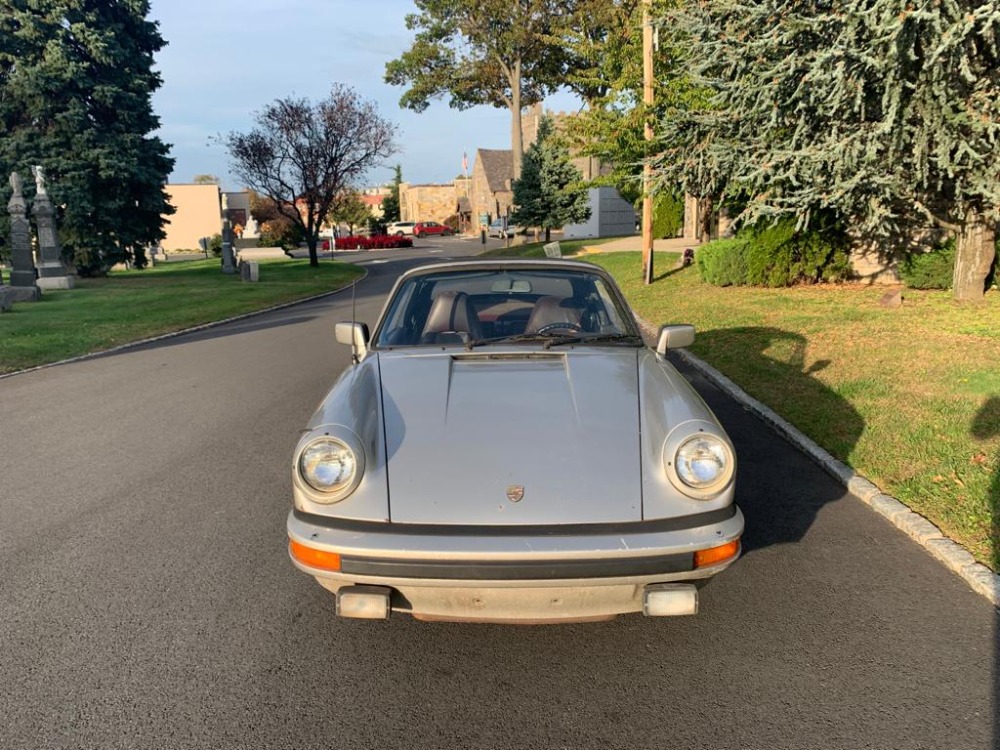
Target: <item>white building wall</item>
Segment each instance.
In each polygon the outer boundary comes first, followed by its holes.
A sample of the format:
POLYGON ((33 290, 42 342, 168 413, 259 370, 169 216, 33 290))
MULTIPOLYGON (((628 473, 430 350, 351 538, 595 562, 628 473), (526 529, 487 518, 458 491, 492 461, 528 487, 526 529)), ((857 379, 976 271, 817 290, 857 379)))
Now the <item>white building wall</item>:
POLYGON ((584 223, 564 226, 564 239, 571 239, 605 237, 634 235, 636 231, 636 214, 633 206, 622 198, 615 188, 609 187, 598 187, 587 190, 592 213, 590 219, 584 223))

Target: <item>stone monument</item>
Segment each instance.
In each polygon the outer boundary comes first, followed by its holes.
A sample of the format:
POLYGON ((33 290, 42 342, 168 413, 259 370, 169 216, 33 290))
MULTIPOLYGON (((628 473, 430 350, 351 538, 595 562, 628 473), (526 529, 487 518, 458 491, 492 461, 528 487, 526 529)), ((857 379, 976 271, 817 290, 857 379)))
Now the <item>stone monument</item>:
POLYGON ((69 274, 62 260, 55 220, 55 210, 47 192, 43 167, 35 166, 32 169, 36 184, 36 194, 32 208, 32 214, 35 219, 38 234, 39 276, 36 284, 43 289, 70 289, 74 287, 75 277, 69 274))
POLYGON ((10 217, 11 273, 9 294, 13 295, 14 301, 37 301, 42 293, 36 283, 37 274, 33 259, 31 245, 31 226, 26 216, 27 206, 23 194, 23 184, 19 174, 15 172, 10 175, 10 182, 13 193, 8 205, 10 217))
POLYGON ((222 255, 223 273, 232 274, 236 272, 236 268, 234 262, 233 243, 234 235, 228 213, 228 197, 224 192, 222 195, 222 255))

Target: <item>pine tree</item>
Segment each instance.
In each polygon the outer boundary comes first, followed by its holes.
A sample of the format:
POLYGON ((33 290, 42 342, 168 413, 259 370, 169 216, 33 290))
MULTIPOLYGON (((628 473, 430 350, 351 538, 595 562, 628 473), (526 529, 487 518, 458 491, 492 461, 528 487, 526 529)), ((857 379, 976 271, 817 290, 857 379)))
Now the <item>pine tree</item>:
POLYGON ((16 170, 27 177, 31 164, 44 165, 53 202, 62 207, 58 218, 64 253, 85 273, 100 273, 126 258, 144 263, 143 248, 163 238, 164 217, 173 212, 162 189, 173 166, 166 144, 150 134, 160 126, 151 106, 151 94, 162 84, 159 74, 153 71, 153 55, 165 45, 155 23, 146 19, 150 11, 148 0, 51 0, 45 3, 4 2, 0 23, 0 175, 16 170))
POLYGON ((394 169, 394 176, 390 191, 385 197, 382 204, 383 215, 382 216, 382 222, 386 224, 396 222, 400 220, 400 185, 402 181, 401 170, 401 166, 397 164, 394 169))
MULTIPOLYGON (((543 197, 541 180, 542 158, 538 140, 526 150, 522 159, 521 177, 513 182, 513 200, 514 208, 510 218, 512 222, 527 227, 541 227, 547 216, 546 204, 543 197)), ((541 127, 538 134, 541 138, 541 127)))
POLYGON ((873 238, 898 238, 930 226, 947 229, 956 236, 955 296, 961 299, 980 298, 994 254, 993 240, 1000 204, 1000 4, 994 0, 952 0, 920 4, 907 0, 717 0, 710 3, 691 3, 670 21, 690 38, 689 73, 715 91, 710 107, 667 112, 660 126, 666 148, 657 162, 660 178, 679 181, 694 195, 729 195, 746 201, 742 221, 793 214, 803 226, 815 212, 835 212, 860 235, 873 238))
POLYGON ((571 162, 568 150, 556 139, 551 118, 543 117, 539 125, 537 139, 524 154, 520 179, 515 181, 513 187, 513 200, 515 209, 511 217, 513 223, 545 229, 546 242, 550 237, 551 230, 573 223, 585 222, 591 215, 586 187, 582 182, 582 174, 571 162))

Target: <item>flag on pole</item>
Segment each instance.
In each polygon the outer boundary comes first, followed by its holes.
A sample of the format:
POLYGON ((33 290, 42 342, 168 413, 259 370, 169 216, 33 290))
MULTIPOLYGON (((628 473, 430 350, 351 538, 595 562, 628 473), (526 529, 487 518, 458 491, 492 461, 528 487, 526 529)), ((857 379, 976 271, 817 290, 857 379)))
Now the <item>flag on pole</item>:
POLYGON ((468 172, 468 164, 467 153, 463 151, 463 159, 462 161, 463 171, 467 176, 468 172))

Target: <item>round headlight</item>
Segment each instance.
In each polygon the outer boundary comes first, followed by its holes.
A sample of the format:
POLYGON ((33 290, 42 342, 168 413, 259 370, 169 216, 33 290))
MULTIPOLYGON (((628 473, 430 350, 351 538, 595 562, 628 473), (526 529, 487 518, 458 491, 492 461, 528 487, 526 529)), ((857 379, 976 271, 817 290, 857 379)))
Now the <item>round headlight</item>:
POLYGON ((354 478, 357 471, 357 460, 353 451, 344 442, 328 437, 316 440, 302 451, 299 461, 299 471, 304 481, 317 492, 334 493, 343 490, 348 487, 354 478))
POLYGON ((708 489, 728 478, 731 460, 728 448, 721 440, 709 434, 702 434, 687 440, 678 448, 675 458, 675 467, 678 477, 689 487, 700 490, 708 489))

